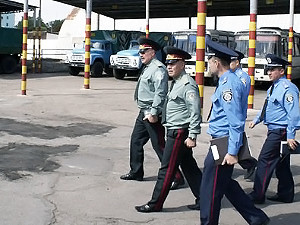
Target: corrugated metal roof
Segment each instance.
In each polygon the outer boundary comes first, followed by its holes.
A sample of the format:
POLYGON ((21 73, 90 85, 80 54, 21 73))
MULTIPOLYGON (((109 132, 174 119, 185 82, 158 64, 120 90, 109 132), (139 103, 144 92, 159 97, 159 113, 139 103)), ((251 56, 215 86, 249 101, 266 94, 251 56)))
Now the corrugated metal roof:
MULTIPOLYGON (((145 18, 145 0, 92 0, 93 4, 92 11, 116 19, 126 19, 130 18, 132 19, 145 18)), ((197 15, 197 0, 150 0, 150 18, 164 18, 187 17, 191 16, 194 17, 197 15)), ((207 6, 207 16, 224 16, 249 15, 250 11, 250 0, 208 0, 207 2, 212 4, 207 6)), ((266 4, 271 0, 258 0, 258 15, 277 14, 289 14, 289 4, 290 0, 274 0, 272 4, 266 4)), ((63 3, 82 8, 86 8, 86 0, 54 0, 63 3)), ((300 13, 300 1, 295 0, 295 13, 300 13)))

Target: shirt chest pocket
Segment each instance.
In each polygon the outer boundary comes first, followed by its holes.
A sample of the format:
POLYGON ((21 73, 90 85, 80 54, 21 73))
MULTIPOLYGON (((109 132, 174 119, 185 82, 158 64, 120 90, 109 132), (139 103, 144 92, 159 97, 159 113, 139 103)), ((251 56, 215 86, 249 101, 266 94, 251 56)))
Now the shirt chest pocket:
POLYGON ((270 106, 268 107, 275 107, 276 108, 281 107, 281 105, 279 101, 276 97, 272 96, 269 97, 270 106))
POLYGON ((168 100, 174 102, 178 104, 181 102, 181 99, 178 92, 174 91, 173 92, 169 94, 168 98, 170 99, 168 100))

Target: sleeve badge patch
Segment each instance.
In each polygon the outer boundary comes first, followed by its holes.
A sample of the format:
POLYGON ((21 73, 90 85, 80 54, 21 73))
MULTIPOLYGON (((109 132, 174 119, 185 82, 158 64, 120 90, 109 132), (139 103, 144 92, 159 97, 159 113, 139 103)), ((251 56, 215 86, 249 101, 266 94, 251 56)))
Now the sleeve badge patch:
POLYGON ((229 102, 232 100, 233 95, 231 90, 226 90, 228 91, 224 91, 222 95, 224 101, 229 102))
POLYGON ((294 100, 293 96, 294 95, 288 94, 286 96, 286 101, 289 103, 293 102, 293 98, 294 100))

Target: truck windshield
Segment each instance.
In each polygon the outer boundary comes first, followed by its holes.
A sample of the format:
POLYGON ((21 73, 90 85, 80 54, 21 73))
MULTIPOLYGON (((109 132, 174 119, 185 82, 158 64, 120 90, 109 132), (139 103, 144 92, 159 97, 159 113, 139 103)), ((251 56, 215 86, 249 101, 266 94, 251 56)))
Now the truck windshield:
POLYGON ((139 43, 137 42, 131 42, 129 48, 131 50, 135 50, 139 49, 139 43))
MULTIPOLYGON (((271 35, 257 35, 256 40, 256 57, 260 58, 264 58, 266 54, 270 53, 278 55, 280 55, 279 48, 279 36, 271 35)), ((236 50, 237 50, 248 56, 249 46, 249 40, 248 36, 245 36, 239 35, 237 36, 236 37, 236 41, 237 45, 236 50)))

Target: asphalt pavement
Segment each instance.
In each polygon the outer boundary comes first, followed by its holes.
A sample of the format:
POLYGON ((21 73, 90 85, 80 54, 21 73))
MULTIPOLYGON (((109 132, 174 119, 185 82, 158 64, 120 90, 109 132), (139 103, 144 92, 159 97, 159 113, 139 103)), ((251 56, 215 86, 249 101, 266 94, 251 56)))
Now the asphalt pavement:
MULTIPOLYGON (((5 225, 107 225, 157 224, 174 225, 189 225, 200 224, 199 211, 191 211, 186 206, 194 202, 194 198, 187 185, 180 189, 169 193, 162 212, 147 214, 137 213, 133 206, 143 204, 150 200, 159 167, 159 161, 149 142, 145 147, 145 181, 120 181, 119 176, 129 171, 129 141, 134 122, 138 112, 133 96, 136 83, 136 79, 117 80, 112 77, 91 78, 89 90, 83 89, 83 76, 71 76, 66 73, 29 74, 27 80, 27 96, 21 96, 21 82, 20 73, 11 75, 1 75, 0 118, 0 224, 5 225)), ((259 205, 271 219, 271 225, 298 225, 300 216, 300 156, 295 154, 292 158, 292 169, 295 181, 295 202, 290 204, 277 204, 267 200, 264 205, 259 205)), ((208 124, 205 119, 211 105, 210 97, 215 87, 205 86, 202 133, 197 140, 197 146, 194 150, 194 156, 202 170, 210 139, 206 132, 208 124)), ((242 225, 246 223, 226 198, 223 198, 220 225, 242 225)), ((246 129, 253 155, 257 157, 266 136, 266 126, 258 125, 252 130, 246 129)), ((248 110, 248 120, 251 121, 263 104, 266 92, 266 87, 255 89, 254 109, 248 110)), ((233 175, 239 182, 246 192, 250 192, 253 184, 243 179, 244 171, 237 164, 233 175)), ((276 192, 276 177, 271 182, 268 192, 270 195, 276 192)), ((300 136, 298 131, 298 141, 300 136)))

